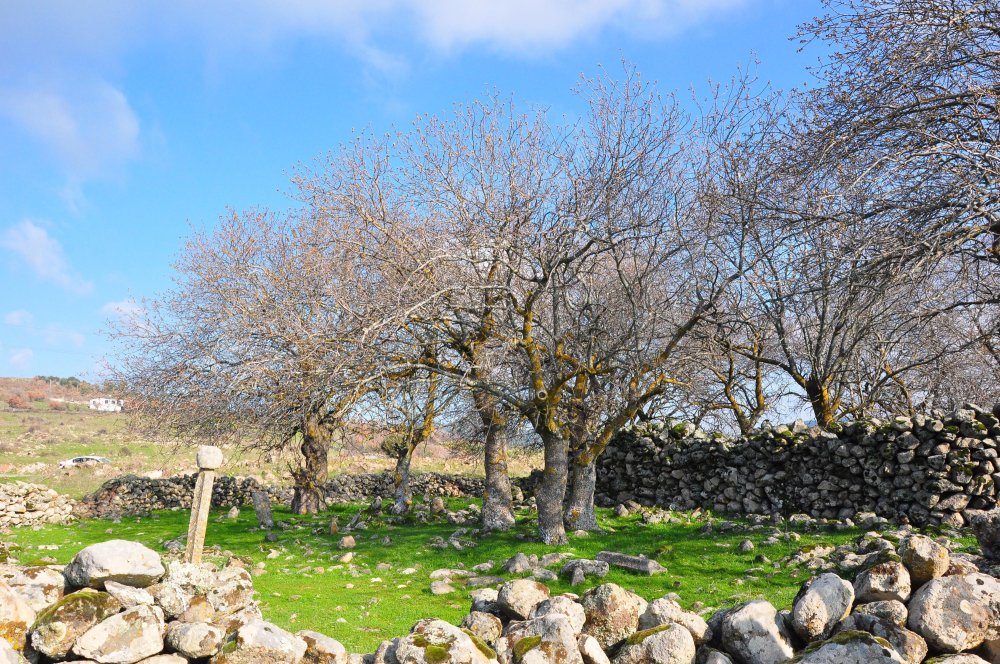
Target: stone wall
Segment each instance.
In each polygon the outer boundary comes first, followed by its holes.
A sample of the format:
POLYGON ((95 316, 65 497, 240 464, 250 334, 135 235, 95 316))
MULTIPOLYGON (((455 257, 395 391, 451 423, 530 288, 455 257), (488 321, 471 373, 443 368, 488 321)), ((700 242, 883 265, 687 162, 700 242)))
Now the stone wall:
POLYGON ((64 523, 72 519, 75 503, 72 499, 61 495, 45 486, 20 482, 0 484, 0 529, 49 523, 64 523))
MULTIPOLYGON (((152 479, 128 475, 110 480, 94 493, 84 498, 82 506, 84 513, 93 516, 112 516, 144 513, 155 510, 182 508, 190 508, 196 477, 192 474, 170 478, 152 479)), ((393 479, 389 472, 374 474, 361 474, 337 476, 328 482, 326 488, 327 499, 333 502, 362 502, 376 496, 390 497, 393 492, 393 479)), ((288 503, 291 499, 291 487, 263 486, 254 479, 248 477, 218 476, 214 485, 212 503, 214 507, 251 505, 251 492, 264 489, 275 503, 288 503)), ((415 496, 473 497, 482 495, 483 479, 422 472, 411 477, 411 488, 415 496)))
POLYGON ((707 435, 688 424, 648 424, 619 434, 598 461, 597 503, 608 507, 631 499, 641 504, 684 509, 703 508, 725 513, 790 514, 805 513, 817 518, 851 518, 862 511, 919 525, 944 523, 956 527, 965 523, 968 511, 996 507, 1000 473, 996 442, 1000 439, 1000 405, 991 412, 972 405, 952 413, 939 412, 885 422, 874 420, 851 423, 829 432, 799 424, 766 429, 745 438, 733 439, 707 435))

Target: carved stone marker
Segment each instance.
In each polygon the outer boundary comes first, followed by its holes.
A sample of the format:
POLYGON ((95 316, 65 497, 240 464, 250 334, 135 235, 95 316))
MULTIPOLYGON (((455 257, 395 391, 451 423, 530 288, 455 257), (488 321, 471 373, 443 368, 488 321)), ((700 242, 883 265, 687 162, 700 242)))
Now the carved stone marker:
POLYGON ((213 446, 201 446, 198 451, 196 459, 199 471, 192 503, 192 508, 187 539, 185 561, 196 564, 201 562, 216 470, 222 465, 223 457, 221 450, 213 446))
POLYGON ((270 530, 274 528, 274 524, 269 495, 265 491, 254 490, 250 493, 256 515, 258 526, 263 529, 270 530))

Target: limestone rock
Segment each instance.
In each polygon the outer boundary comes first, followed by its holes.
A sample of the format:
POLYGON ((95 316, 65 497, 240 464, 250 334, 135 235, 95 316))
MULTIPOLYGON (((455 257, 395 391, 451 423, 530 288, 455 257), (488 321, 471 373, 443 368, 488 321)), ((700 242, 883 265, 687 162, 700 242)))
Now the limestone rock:
POLYGON ((892 663, 905 664, 905 660, 889 646, 887 642, 864 632, 844 632, 832 639, 809 648, 803 655, 791 661, 797 664, 888 664, 892 663))
POLYGON ((489 613, 478 611, 473 611, 466 615, 462 622, 461 626, 468 630, 488 644, 494 644, 501 634, 503 629, 503 625, 500 619, 496 616, 489 613))
POLYGON ((29 607, 37 613, 62 598, 64 594, 65 580, 61 572, 57 569, 45 566, 18 567, 13 565, 0 565, 0 582, 4 582, 27 603, 29 607))
POLYGON ((212 664, 298 664, 305 654, 307 646, 303 639, 289 633, 268 622, 257 619, 249 622, 238 629, 234 640, 226 644, 220 653, 211 658, 212 664))
POLYGON ((584 664, 610 664, 610 660, 595 638, 586 634, 580 634, 577 640, 578 648, 584 664))
POLYGON ((13 647, 5 638, 0 637, 0 664, 27 664, 27 660, 18 652, 13 647))
POLYGON ((648 606, 647 602, 637 595, 625 590, 616 584, 606 583, 587 591, 580 600, 587 618, 582 632, 595 637, 605 651, 637 631, 639 618, 648 606))
POLYGON ((902 626, 906 625, 908 614, 907 606, 898 600, 884 600, 869 603, 856 605, 854 609, 855 614, 871 615, 884 621, 902 626))
POLYGON ((899 553, 903 563, 909 571, 913 585, 918 587, 934 578, 942 577, 947 573, 950 563, 950 556, 947 548, 923 535, 914 534, 904 539, 899 549, 899 553))
POLYGON ((709 648, 701 652, 700 655, 699 664, 735 664, 729 655, 720 651, 709 648))
POLYGON ((932 580, 918 590, 909 604, 908 627, 925 638, 932 649, 947 653, 955 653, 976 648, 996 629, 1000 604, 1000 583, 992 577, 977 573, 964 576, 950 576, 932 580))
POLYGON ((911 581, 908 569, 900 562, 885 562, 873 566, 861 572, 855 580, 854 585, 855 596, 859 603, 864 603, 883 600, 897 600, 905 603, 910 596, 911 590, 911 581))
POLYGON ((934 659, 934 664, 992 664, 972 653, 962 653, 964 654, 952 655, 934 659))
POLYGON ((298 632, 297 636, 305 642, 307 647, 301 664, 348 664, 349 657, 344 646, 337 640, 315 631, 304 630, 298 632))
POLYGON ((726 650, 735 655, 746 664, 778 664, 792 657, 794 653, 790 634, 773 606, 768 601, 756 600, 742 605, 727 613, 722 621, 721 636, 722 642, 726 650))
POLYGON ((667 596, 651 602, 640 617, 638 626, 638 630, 647 630, 664 624, 675 623, 687 629, 691 634, 696 645, 700 645, 711 640, 713 634, 705 620, 697 614, 685 612, 677 602, 667 596))
POLYGON ((77 639, 72 651, 83 658, 93 660, 102 664, 131 664, 160 653, 164 647, 163 634, 164 627, 162 611, 156 607, 140 605, 109 617, 92 627, 77 639))
POLYGON ((505 633, 497 642, 497 653, 499 661, 505 664, 584 664, 579 648, 577 636, 565 615, 553 613, 542 617, 510 624, 505 633))
POLYGON ((568 597, 564 596, 556 596, 542 601, 534 607, 529 618, 538 618, 548 615, 553 615, 557 614, 566 616, 575 634, 580 634, 586 621, 586 615, 584 609, 579 603, 568 597))
POLYGON ((854 589, 852 585, 835 574, 825 573, 804 584, 794 602, 791 617, 791 625, 806 642, 826 639, 832 632, 834 627, 849 614, 854 601, 854 589))
POLYGON ((410 634, 397 640, 389 647, 385 657, 386 662, 397 662, 409 664, 488 664, 495 661, 495 653, 487 646, 478 644, 467 634, 457 627, 440 620, 429 619, 419 621, 412 629, 410 634))
POLYGON ((105 591, 120 602, 123 607, 130 608, 139 605, 152 605, 156 602, 153 597, 146 589, 129 586, 113 581, 105 581, 105 591))
POLYGON ((515 619, 525 619, 529 617, 533 608, 539 603, 549 597, 550 591, 546 586, 530 579, 518 579, 505 583, 498 592, 497 604, 502 610, 515 619))
POLYGON ((120 611, 122 604, 108 593, 84 590, 67 595, 38 615, 29 636, 32 647, 39 652, 54 659, 62 659, 69 653, 78 638, 100 622, 120 611))
POLYGON ((227 614, 235 612, 249 605, 253 596, 253 584, 251 576, 245 569, 238 567, 227 567, 220 571, 215 578, 213 586, 207 595, 207 599, 216 613, 227 614))
POLYGON ((690 632, 682 626, 675 624, 666 624, 635 633, 627 639, 613 660, 613 664, 694 664, 696 652, 695 642, 690 632))
POLYGON ((10 642, 14 648, 21 650, 24 646, 28 629, 36 619, 36 613, 23 598, 4 582, 0 580, 0 637, 10 642))
POLYGON ((146 587, 156 582, 165 572, 159 554, 139 543, 122 540, 110 540, 86 547, 78 553, 64 570, 64 575, 70 586, 103 589, 105 581, 109 580, 135 587, 146 587))
POLYGON ((972 515, 971 522, 972 529, 981 547, 983 555, 994 560, 1000 560, 1000 507, 987 512, 977 512, 972 515))
POLYGON ((173 622, 166 626, 166 643, 174 650, 186 657, 194 659, 208 657, 217 653, 222 646, 225 638, 225 633, 221 628, 202 622, 173 622))
POLYGON ((918 664, 923 661, 928 652, 928 646, 925 640, 919 635, 897 624, 872 616, 859 613, 854 613, 842 622, 837 631, 862 631, 883 639, 905 660, 911 664, 918 664))

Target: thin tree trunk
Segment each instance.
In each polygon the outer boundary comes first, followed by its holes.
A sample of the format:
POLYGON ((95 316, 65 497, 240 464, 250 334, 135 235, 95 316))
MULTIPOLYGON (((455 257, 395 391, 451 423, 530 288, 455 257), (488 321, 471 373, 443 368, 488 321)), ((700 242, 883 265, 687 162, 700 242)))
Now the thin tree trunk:
POLYGON ((563 504, 565 496, 568 473, 568 452, 566 439, 557 432, 543 431, 541 435, 544 448, 544 470, 536 491, 536 500, 538 516, 538 530, 541 541, 549 546, 568 543, 563 518, 563 504))
POLYGON ((485 531, 507 531, 515 525, 511 484, 507 463, 507 450, 506 423, 497 409, 495 399, 487 395, 479 393, 474 395, 479 415, 485 430, 485 448, 484 457, 485 477, 482 516, 482 526, 485 531))
POLYGON ((325 486, 328 478, 328 432, 317 422, 316 418, 310 417, 303 428, 303 441, 301 446, 302 460, 301 466, 293 472, 295 484, 291 508, 294 514, 314 514, 326 508, 325 486))
POLYGON ((569 465, 569 477, 565 511, 565 525, 568 530, 583 530, 595 532, 601 530, 597 522, 595 506, 596 474, 596 463, 589 455, 585 449, 575 454, 569 465))
POLYGON ((409 512, 412 506, 413 499, 410 487, 410 469, 415 446, 406 444, 405 449, 397 459, 394 475, 395 503, 391 509, 392 514, 402 515, 409 512))

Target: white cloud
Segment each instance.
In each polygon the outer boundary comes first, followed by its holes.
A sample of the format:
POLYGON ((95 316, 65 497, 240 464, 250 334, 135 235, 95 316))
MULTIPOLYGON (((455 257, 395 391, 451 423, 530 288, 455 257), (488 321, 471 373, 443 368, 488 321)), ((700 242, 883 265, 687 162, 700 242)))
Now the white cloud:
POLYGON ((87 82, 76 82, 67 85, 51 84, 47 87, 0 88, 0 112, 54 153, 72 180, 83 180, 109 174, 139 153, 140 124, 124 93, 104 81, 98 80, 87 82))
POLYGON ((17 327, 20 326, 28 326, 32 324, 34 320, 34 317, 32 313, 25 310, 15 310, 7 313, 4 317, 4 322, 8 325, 17 327))
POLYGON ((108 302, 100 308, 101 313, 110 318, 115 318, 121 320, 127 320, 135 317, 141 314, 144 310, 138 303, 129 298, 124 300, 108 302))
POLYGON ((49 345, 59 347, 71 346, 77 348, 83 347, 85 340, 85 336, 76 330, 58 325, 49 325, 40 331, 42 336, 49 345))
POLYGON ((34 352, 29 348, 23 348, 21 349, 14 349, 10 354, 8 359, 10 366, 16 370, 26 370, 30 365, 34 356, 34 352))
POLYGON ((0 236, 0 247, 18 255, 25 264, 40 278, 73 293, 84 295, 91 293, 93 289, 92 283, 84 280, 72 269, 59 242, 50 236, 44 228, 29 220, 24 220, 7 228, 0 236))

